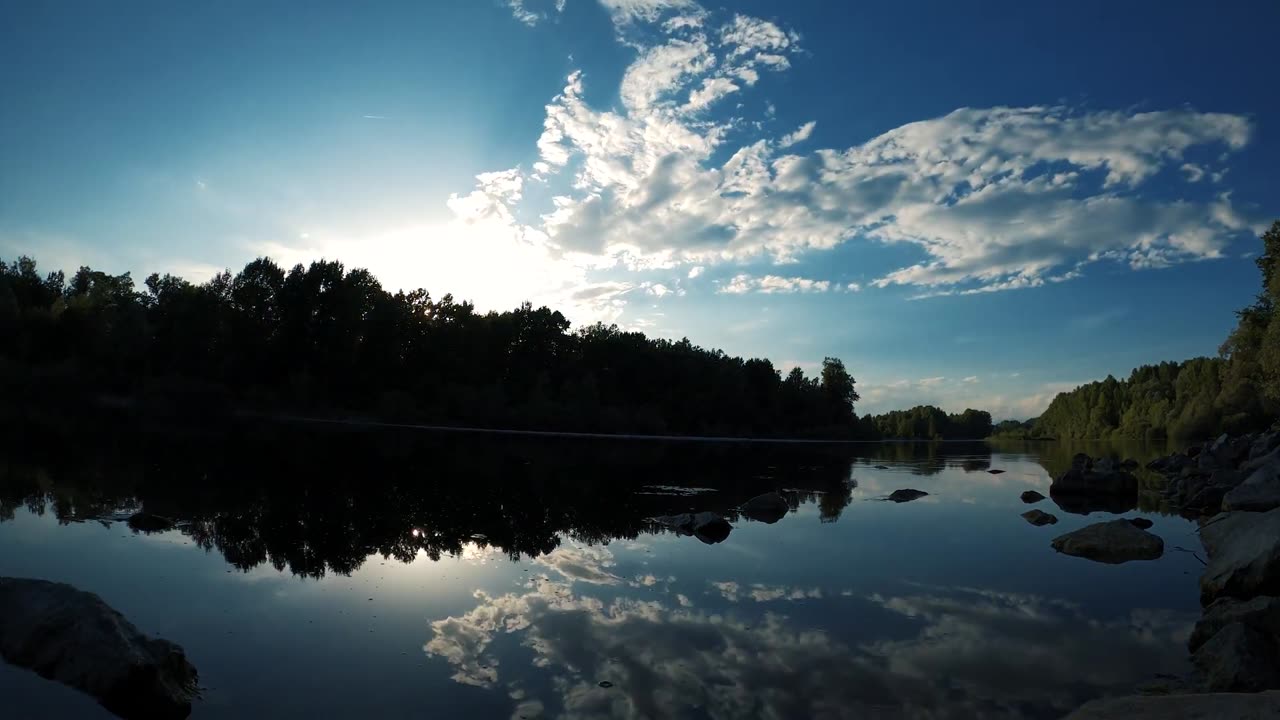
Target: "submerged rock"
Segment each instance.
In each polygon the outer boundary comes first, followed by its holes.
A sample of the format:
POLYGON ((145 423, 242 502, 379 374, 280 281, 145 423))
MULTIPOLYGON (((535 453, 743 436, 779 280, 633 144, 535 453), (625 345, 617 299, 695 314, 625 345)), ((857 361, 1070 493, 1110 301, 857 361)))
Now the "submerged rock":
POLYGON ((1031 504, 1039 502, 1045 499, 1045 496, 1037 491, 1029 490, 1030 491, 1025 491, 1019 496, 1024 503, 1031 504))
POLYGON ((1117 564, 1133 560, 1154 560, 1163 555, 1163 539, 1136 527, 1127 520, 1115 520, 1090 525, 1052 539, 1051 546, 1062 553, 1110 564, 1117 564))
POLYGON ((1193 662, 1203 674, 1206 688, 1212 691, 1232 691, 1255 692, 1280 687, 1280 669, 1277 665, 1276 645, 1272 638, 1238 621, 1227 625, 1201 646, 1193 655, 1193 662))
POLYGON ((1209 556, 1209 561, 1200 581, 1202 602, 1207 603, 1220 597, 1250 598, 1260 595, 1280 595, 1280 508, 1263 513, 1247 512, 1230 512, 1217 516, 1204 524, 1200 530, 1201 539, 1209 556))
POLYGON ((786 500, 779 494, 775 492, 770 492, 752 498, 743 504, 741 508, 742 514, 751 519, 771 524, 775 523, 786 515, 790 508, 786 500))
POLYGON ((1021 516, 1034 526, 1041 526, 1055 524, 1058 522, 1058 518, 1052 514, 1044 512, 1038 509, 1034 509, 1021 514, 1021 516))
POLYGON ((81 591, 69 585, 29 579, 0 578, 0 654, 6 661, 75 688, 96 698, 107 709, 123 718, 186 718, 190 713, 192 700, 197 697, 197 673, 179 646, 165 640, 149 638, 94 594, 81 591))
POLYGON ((889 495, 887 499, 894 502, 899 503, 907 502, 927 496, 927 492, 909 488, 896 490, 889 495))
POLYGON ((1280 716, 1280 692, 1251 693, 1218 693, 1154 696, 1131 696, 1099 699, 1086 703, 1063 720, 1263 720, 1280 716))

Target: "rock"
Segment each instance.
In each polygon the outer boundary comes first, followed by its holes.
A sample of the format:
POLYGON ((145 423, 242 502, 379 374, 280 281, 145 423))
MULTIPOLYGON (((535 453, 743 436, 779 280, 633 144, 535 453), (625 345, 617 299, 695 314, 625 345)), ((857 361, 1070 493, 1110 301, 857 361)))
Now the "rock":
POLYGON ((1209 479, 1210 486, 1221 486, 1231 488, 1239 485, 1244 479, 1244 475, 1238 471, 1226 469, 1214 470, 1209 479))
POLYGON ((1143 530, 1149 529, 1153 526, 1153 522, 1151 520, 1144 518, 1133 518, 1128 520, 1133 526, 1143 530))
POLYGON ((1253 460, 1270 454, 1280 446, 1280 433, 1271 432, 1261 434, 1254 439, 1250 445, 1248 453, 1248 462, 1253 460))
POLYGON ((1180 472, 1184 468, 1191 464, 1191 460, 1187 456, 1180 453, 1174 453, 1172 455, 1154 460, 1146 465, 1150 469, 1168 474, 1180 472))
POLYGON ((1092 466, 1092 471, 1096 473, 1112 473, 1119 470, 1119 465, 1114 459, 1107 457, 1102 457, 1093 461, 1092 466))
POLYGON ((1184 502, 1183 507, 1190 509, 1196 509, 1211 513, 1220 511, 1225 495, 1232 489, 1228 487, 1211 485, 1201 489, 1198 493, 1184 502))
POLYGON ((1037 491, 1029 490, 1030 491, 1025 491, 1019 496, 1024 503, 1030 504, 1039 502, 1045 499, 1045 496, 1037 491))
POLYGON ((880 470, 886 470, 891 469, 887 466, 883 465, 877 465, 873 468, 880 470))
POLYGON ((890 501, 900 503, 912 501, 928 495, 928 493, 923 491, 907 488, 909 489, 901 489, 893 491, 887 498, 890 501))
POLYGON ((1202 445, 1192 445, 1185 450, 1185 455, 1189 458, 1196 458, 1202 451, 1202 445))
POLYGON ((1235 468, 1248 458, 1253 441, 1253 436, 1244 436, 1232 438, 1224 434, 1211 446, 1210 451, 1220 467, 1229 468, 1235 468))
POLYGON ((1063 720, 1255 720, 1274 719, 1280 712, 1280 692, 1254 693, 1215 693, 1159 696, 1130 696, 1099 699, 1086 703, 1063 720))
POLYGON ((1050 542, 1053 548, 1062 553, 1110 564, 1117 564, 1133 560, 1154 560, 1163 555, 1163 542, 1161 538, 1136 527, 1125 519, 1096 523, 1055 538, 1050 542))
POLYGON ((1221 465, 1216 455, 1210 452, 1202 452, 1196 459, 1196 467, 1203 471, 1210 472, 1219 469, 1221 465))
POLYGON ((1005 473, 1006 471, 1002 469, 990 469, 986 471, 990 474, 997 475, 1005 473))
POLYGON ((1188 642, 1188 649, 1193 653, 1223 628, 1232 623, 1241 623, 1275 639, 1280 639, 1280 597, 1261 596, 1245 601, 1227 597, 1216 600, 1205 609, 1202 616, 1197 622, 1188 642))
POLYGON ((1052 500, 1062 511, 1074 514, 1088 515, 1094 512, 1105 512, 1113 514, 1121 514, 1137 508, 1137 497, 1136 493, 1132 495, 1094 495, 1056 494, 1052 495, 1052 500))
POLYGON ((1120 464, 1120 468, 1127 471, 1131 471, 1136 469, 1141 466, 1138 461, 1132 458, 1125 458, 1120 464))
POLYGON ((1055 524, 1058 522, 1058 518, 1052 514, 1044 512, 1038 509, 1033 509, 1022 514, 1021 516, 1034 526, 1041 526, 1055 524))
POLYGON ((741 506, 741 513, 749 518, 770 524, 775 523, 786 515, 790 508, 786 500, 776 492, 770 492, 752 498, 741 506))
POLYGON ((1091 468, 1073 461, 1072 468, 1064 473, 1051 484, 1050 495, 1064 494, 1069 495, 1136 495, 1138 488, 1137 478, 1129 473, 1115 468, 1113 462, 1108 461, 1095 465, 1091 468))
POLYGON ((1248 480, 1229 490, 1224 494, 1220 505, 1224 511, 1240 511, 1265 512, 1280 507, 1280 481, 1261 483, 1252 483, 1248 480))
POLYGON ((1210 559, 1200 581, 1202 603, 1206 604, 1220 597, 1250 598, 1261 595, 1280 595, 1280 508, 1266 512, 1229 512, 1216 516, 1201 526, 1200 535, 1210 559))
POLYGON ((143 512, 139 512, 128 518, 127 523, 131 529, 145 533, 163 532, 172 529, 174 525, 173 521, 158 515, 143 512))
POLYGON ((1280 687, 1280 669, 1277 665, 1276 643, 1268 636, 1239 622, 1227 624, 1215 634, 1194 653, 1193 661, 1198 669, 1203 673, 1206 687, 1211 691, 1231 691, 1256 692, 1280 687))
POLYGON ((1259 456, 1253 457, 1238 468, 1246 477, 1259 468, 1269 465, 1280 463, 1280 447, 1277 447, 1267 453, 1259 456))
POLYGON ((58 681, 93 696, 107 709, 124 718, 186 718, 190 713, 192 700, 197 697, 197 673, 180 647, 165 640, 149 638, 97 596, 68 585, 30 579, 0 578, 0 655, 10 663, 31 670, 48 679, 58 681))
POLYGON ((693 515, 693 535, 705 544, 716 544, 724 541, 732 531, 732 527, 726 519, 717 513, 709 512, 701 512, 693 515))
POLYGON ((681 535, 693 535, 703 542, 709 544, 719 543, 726 539, 732 530, 732 526, 719 514, 712 512, 700 512, 695 514, 688 513, 654 518, 654 521, 672 529, 681 535))

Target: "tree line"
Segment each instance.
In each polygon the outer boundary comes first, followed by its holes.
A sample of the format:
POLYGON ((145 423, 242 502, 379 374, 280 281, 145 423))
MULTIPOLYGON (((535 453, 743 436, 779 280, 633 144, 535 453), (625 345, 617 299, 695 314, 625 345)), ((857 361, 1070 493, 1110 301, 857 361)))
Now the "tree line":
POLYGON ((1111 376, 1058 395, 1029 429, 1030 436, 1068 439, 1125 438, 1188 440, 1202 439, 1223 432, 1242 433, 1270 426, 1280 411, 1280 283, 1280 220, 1262 234, 1263 252, 1255 261, 1261 272, 1262 288, 1253 304, 1237 312, 1238 322, 1214 358, 1205 357, 1138 367, 1123 381, 1111 376))
POLYGON ((138 288, 130 274, 113 275, 82 266, 68 278, 62 271, 41 275, 34 260, 24 257, 0 265, 0 382, 10 397, 47 405, 50 398, 101 397, 104 393, 198 411, 222 407, 321 414, 364 414, 382 419, 557 430, 713 435, 858 437, 862 427, 852 405, 859 399, 855 381, 840 359, 828 356, 813 378, 797 367, 783 376, 767 358, 741 359, 682 340, 659 339, 596 323, 573 331, 562 313, 526 303, 512 311, 482 313, 449 295, 435 299, 424 289, 389 293, 369 271, 324 260, 286 270, 265 257, 252 261, 238 273, 224 272, 199 285, 172 275, 151 274, 138 288))

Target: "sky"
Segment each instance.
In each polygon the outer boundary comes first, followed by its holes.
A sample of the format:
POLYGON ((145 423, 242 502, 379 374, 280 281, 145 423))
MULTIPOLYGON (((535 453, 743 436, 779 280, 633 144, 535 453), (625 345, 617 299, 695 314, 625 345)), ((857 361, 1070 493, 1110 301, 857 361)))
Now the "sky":
POLYGON ((176 273, 196 282, 264 255, 284 265, 326 258, 369 269, 391 290, 418 288, 472 300, 480 310, 507 310, 526 300, 560 309, 576 325, 604 322, 813 372, 825 356, 841 357, 859 383, 861 413, 928 403, 1022 419, 1039 414, 1057 392, 1144 364, 1213 354, 1258 288, 1257 235, 1280 215, 1274 184, 1280 144, 1272 29, 1280 25, 1280 4, 1259 2, 740 2, 717 5, 690 0, 438 0, 431 2, 255 2, 0 3, 0 257, 34 256, 44 268, 176 273))

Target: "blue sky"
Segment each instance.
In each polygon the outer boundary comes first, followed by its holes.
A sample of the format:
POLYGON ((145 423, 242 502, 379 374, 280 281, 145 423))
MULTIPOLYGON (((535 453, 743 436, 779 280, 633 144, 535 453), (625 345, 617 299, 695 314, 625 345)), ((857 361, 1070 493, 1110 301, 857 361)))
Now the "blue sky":
POLYGON ((390 288, 419 287, 472 299, 483 309, 507 309, 526 299, 563 309, 574 323, 606 322, 810 369, 832 354, 843 358, 860 383, 863 413, 931 401, 949 409, 986 407, 999 417, 1034 416, 1058 390, 1151 362, 1212 354, 1256 289, 1256 235, 1280 213, 1271 182, 1280 154, 1271 31, 1280 21, 1276 3, 833 3, 810 0, 702 5, 693 0, 461 0, 424 3, 5 3, 0 17, 0 257, 31 253, 46 267, 175 272, 195 280, 266 254, 285 264, 325 257, 372 269, 390 288))

